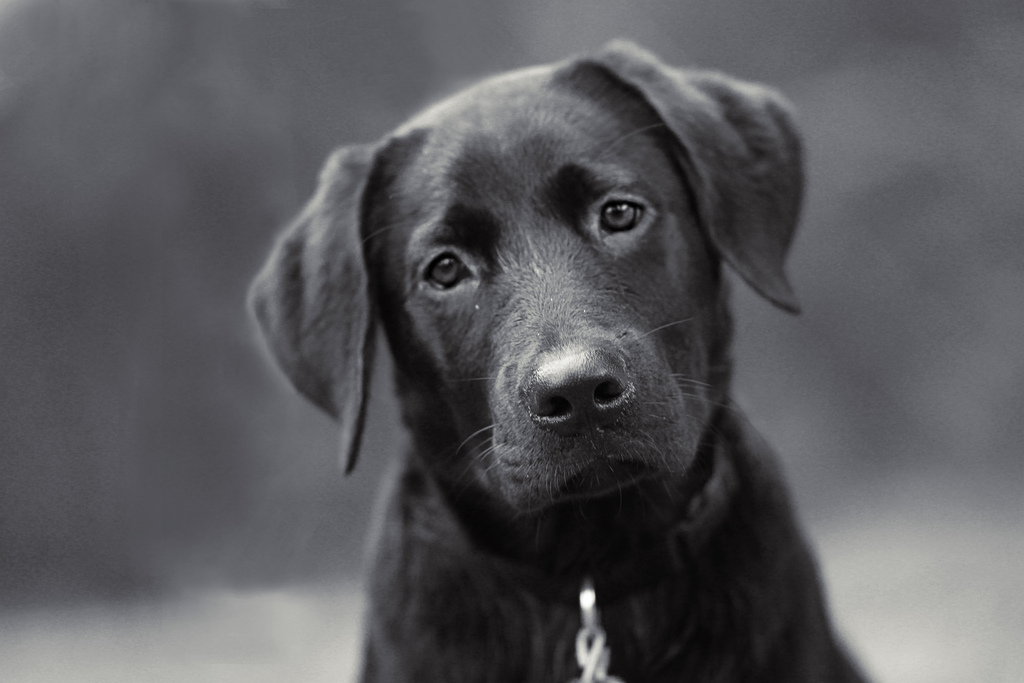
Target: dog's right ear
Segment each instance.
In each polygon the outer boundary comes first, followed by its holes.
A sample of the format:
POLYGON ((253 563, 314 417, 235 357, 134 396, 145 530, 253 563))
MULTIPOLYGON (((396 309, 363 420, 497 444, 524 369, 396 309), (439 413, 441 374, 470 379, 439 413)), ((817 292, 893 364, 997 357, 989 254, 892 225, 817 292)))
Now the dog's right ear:
POLYGON ((375 156, 375 145, 345 147, 332 154, 321 172, 318 189, 299 215, 280 237, 269 258, 250 288, 250 305, 274 358, 301 394, 339 421, 341 432, 341 452, 347 474, 355 467, 362 432, 366 396, 372 362, 374 318, 360 234, 362 197, 375 156))

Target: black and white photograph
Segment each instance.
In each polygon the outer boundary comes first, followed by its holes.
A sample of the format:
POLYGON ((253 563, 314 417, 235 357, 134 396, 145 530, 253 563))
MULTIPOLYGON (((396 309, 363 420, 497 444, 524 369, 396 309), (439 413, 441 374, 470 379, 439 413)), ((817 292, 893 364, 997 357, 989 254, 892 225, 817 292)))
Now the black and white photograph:
POLYGON ((1008 0, 723 0, 0 0, 0 681, 14 683, 179 683, 1021 683, 1024 673, 1024 5, 1008 0))

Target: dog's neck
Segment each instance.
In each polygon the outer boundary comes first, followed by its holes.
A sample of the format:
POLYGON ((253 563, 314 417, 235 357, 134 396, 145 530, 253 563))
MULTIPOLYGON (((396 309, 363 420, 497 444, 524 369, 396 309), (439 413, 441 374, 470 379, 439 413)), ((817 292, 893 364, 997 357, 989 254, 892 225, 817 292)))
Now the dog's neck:
POLYGON ((447 512, 454 517, 475 557, 503 573, 514 575, 516 580, 547 598, 571 603, 576 600, 581 578, 592 577, 603 600, 611 600, 651 586, 667 578, 685 573, 697 552, 725 516, 737 484, 736 473, 721 442, 720 415, 710 423, 688 475, 676 481, 647 480, 600 499, 563 502, 532 515, 509 515, 506 511, 496 510, 486 497, 467 495, 463 489, 458 497, 442 494, 447 512))

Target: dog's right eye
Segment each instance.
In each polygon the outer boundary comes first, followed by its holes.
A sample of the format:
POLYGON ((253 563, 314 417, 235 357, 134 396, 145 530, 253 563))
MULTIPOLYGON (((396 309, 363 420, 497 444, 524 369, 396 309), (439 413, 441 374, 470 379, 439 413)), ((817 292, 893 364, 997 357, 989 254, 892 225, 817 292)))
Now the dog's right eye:
POLYGON ((461 260, 451 254, 442 254, 433 260, 427 269, 426 276, 429 282, 436 287, 443 289, 451 288, 467 276, 468 270, 461 260))

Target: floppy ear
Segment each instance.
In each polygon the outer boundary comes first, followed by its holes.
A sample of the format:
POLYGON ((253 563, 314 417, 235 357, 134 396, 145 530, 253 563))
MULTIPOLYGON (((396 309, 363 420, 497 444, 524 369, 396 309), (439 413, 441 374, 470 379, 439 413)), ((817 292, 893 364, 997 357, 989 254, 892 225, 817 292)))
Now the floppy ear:
POLYGON ((784 261, 797 224, 803 188, 801 145, 785 99, 773 90, 711 72, 675 69, 662 64, 655 56, 626 41, 613 41, 591 60, 637 91, 653 107, 680 143, 680 160, 686 170, 696 195, 698 216, 718 254, 735 269, 746 282, 775 305, 794 314, 800 309, 784 270, 784 261))
POLYGON ((347 473, 354 469, 360 443, 369 375, 372 363, 374 317, 369 292, 369 282, 361 245, 360 228, 363 190, 373 162, 374 146, 353 146, 340 149, 329 158, 321 172, 318 189, 295 220, 280 237, 269 258, 250 288, 250 305, 273 356, 299 392, 339 421, 341 430, 341 451, 347 473))

